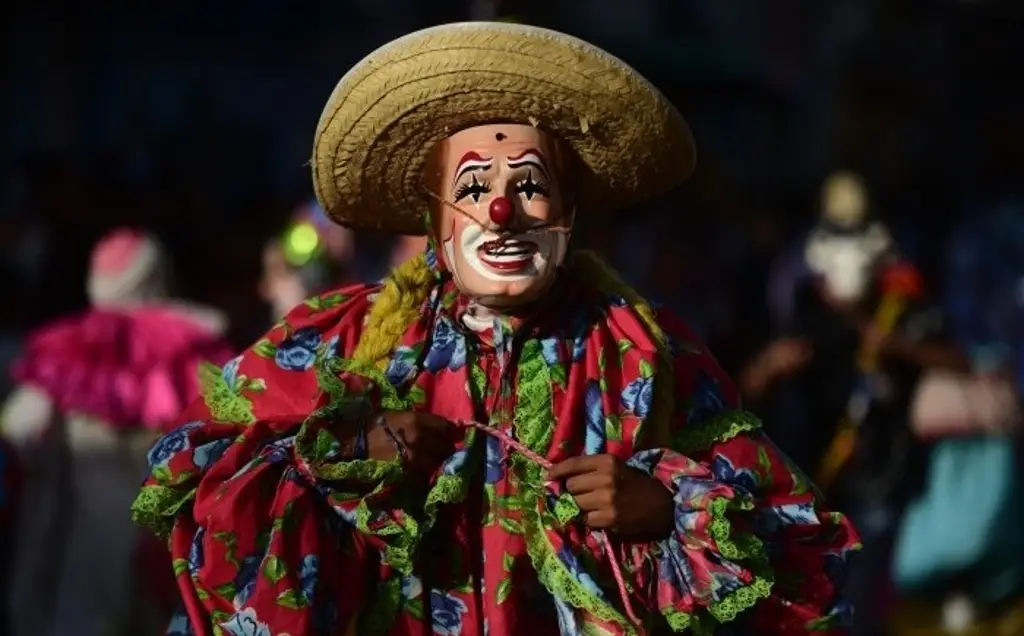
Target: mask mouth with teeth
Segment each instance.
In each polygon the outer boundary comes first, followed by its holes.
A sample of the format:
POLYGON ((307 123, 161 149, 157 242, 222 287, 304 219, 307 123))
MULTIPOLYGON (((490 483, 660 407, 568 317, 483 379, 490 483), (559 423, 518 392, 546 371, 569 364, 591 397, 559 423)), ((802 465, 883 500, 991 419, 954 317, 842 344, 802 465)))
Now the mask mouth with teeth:
POLYGON ((456 243, 454 234, 445 244, 446 256, 449 262, 456 262, 455 250, 459 250, 466 265, 482 277, 497 282, 522 281, 537 277, 548 271, 552 263, 560 263, 564 255, 566 234, 551 232, 501 235, 485 228, 471 226, 463 229, 460 240, 456 243))
POLYGON ((533 266, 533 258, 538 252, 538 246, 535 242, 511 238, 506 240, 489 240, 483 243, 477 250, 478 259, 489 269, 504 272, 517 272, 529 268, 536 270, 533 266))

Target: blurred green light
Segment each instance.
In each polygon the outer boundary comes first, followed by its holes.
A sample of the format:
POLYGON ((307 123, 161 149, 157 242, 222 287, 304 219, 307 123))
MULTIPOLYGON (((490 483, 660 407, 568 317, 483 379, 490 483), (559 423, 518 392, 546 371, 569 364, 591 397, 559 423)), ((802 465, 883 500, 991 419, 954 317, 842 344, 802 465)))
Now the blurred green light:
POLYGON ((293 265, 300 266, 308 262, 317 250, 320 243, 319 236, 315 228, 311 224, 303 223, 295 226, 289 230, 285 238, 284 245, 287 260, 293 265))

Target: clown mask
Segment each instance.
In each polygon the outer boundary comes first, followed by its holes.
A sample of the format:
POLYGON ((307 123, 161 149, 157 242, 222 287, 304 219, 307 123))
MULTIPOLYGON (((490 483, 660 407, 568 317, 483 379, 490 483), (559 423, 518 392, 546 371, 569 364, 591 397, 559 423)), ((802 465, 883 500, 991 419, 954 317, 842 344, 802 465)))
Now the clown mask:
POLYGON ((498 308, 514 307, 534 300, 549 287, 565 257, 571 221, 560 182, 557 149, 552 138, 532 126, 499 124, 474 127, 455 134, 442 143, 436 155, 432 174, 427 174, 439 202, 433 218, 434 229, 443 262, 460 290, 487 306, 498 308))

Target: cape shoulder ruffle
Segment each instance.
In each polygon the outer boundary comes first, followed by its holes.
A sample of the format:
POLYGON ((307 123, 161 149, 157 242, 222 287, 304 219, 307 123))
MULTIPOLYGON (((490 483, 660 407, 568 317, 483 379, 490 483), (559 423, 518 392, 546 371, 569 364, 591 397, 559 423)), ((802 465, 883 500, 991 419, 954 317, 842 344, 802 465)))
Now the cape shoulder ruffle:
POLYGON ((184 304, 113 309, 95 309, 48 324, 30 335, 21 357, 11 371, 16 382, 32 385, 44 391, 61 412, 76 412, 97 418, 116 428, 144 427, 154 429, 166 427, 198 394, 198 366, 204 362, 223 363, 232 356, 231 349, 222 334, 222 321, 213 319, 214 313, 208 310, 193 311, 184 304))

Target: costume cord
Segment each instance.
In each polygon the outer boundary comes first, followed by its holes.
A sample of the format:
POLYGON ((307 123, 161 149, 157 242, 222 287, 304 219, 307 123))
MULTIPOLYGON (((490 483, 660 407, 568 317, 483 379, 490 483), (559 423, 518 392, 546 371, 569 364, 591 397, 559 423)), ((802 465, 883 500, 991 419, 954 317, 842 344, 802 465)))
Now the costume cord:
MULTIPOLYGON (((636 626, 641 627, 642 623, 635 613, 629 596, 629 592, 610 538, 607 533, 602 530, 593 529, 594 534, 599 534, 616 581, 622 603, 628 617, 636 626)), ((554 465, 545 458, 534 452, 502 431, 487 426, 478 422, 467 420, 459 420, 455 422, 458 426, 475 428, 495 437, 508 447, 518 452, 547 470, 554 465)))

